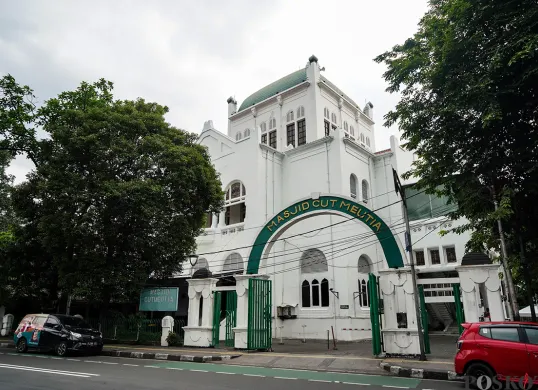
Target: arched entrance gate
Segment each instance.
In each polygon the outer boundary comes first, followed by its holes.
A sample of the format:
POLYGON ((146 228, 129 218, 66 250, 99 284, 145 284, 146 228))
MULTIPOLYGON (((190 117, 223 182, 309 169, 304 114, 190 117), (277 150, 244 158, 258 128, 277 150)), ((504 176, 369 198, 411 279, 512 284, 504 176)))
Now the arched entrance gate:
MULTIPOLYGON (((248 262, 246 273, 252 275, 258 274, 260 263, 266 260, 275 241, 290 227, 301 220, 318 215, 331 214, 350 217, 366 225, 378 238, 389 268, 399 268, 404 267, 402 251, 390 227, 373 211, 349 198, 327 194, 319 194, 292 204, 271 218, 261 230, 253 243, 248 262)), ((271 341, 271 290, 270 281, 253 278, 250 282, 260 285, 248 291, 248 349, 268 349, 267 343, 271 341)), ((377 303, 371 306, 372 333, 374 348, 374 354, 379 354, 381 337, 378 316, 376 277, 371 273, 370 280, 370 298, 377 303)))

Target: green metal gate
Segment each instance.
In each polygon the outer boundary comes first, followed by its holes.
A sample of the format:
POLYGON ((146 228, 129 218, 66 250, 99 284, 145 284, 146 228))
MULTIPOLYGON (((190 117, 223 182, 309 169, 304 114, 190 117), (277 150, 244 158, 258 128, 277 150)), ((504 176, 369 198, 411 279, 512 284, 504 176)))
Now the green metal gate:
POLYGON ((249 279, 248 302, 248 317, 247 350, 270 350, 272 345, 272 299, 271 280, 257 279, 249 279))
POLYGON ((224 317, 226 319, 225 340, 225 346, 230 347, 234 347, 234 336, 233 329, 236 325, 237 317, 236 319, 237 303, 237 295, 236 291, 214 291, 214 308, 212 344, 214 346, 218 346, 220 342, 220 323, 224 317), (222 308, 222 299, 225 298, 225 309, 222 308))
POLYGON ((428 313, 426 309, 425 299, 424 294, 424 286, 419 284, 418 289, 419 295, 421 320, 424 338, 424 352, 429 355, 431 352, 429 334, 429 320, 428 313))
POLYGON ((377 356, 381 354, 381 330, 379 318, 380 316, 379 304, 378 285, 376 276, 372 272, 369 275, 369 281, 368 285, 370 301, 370 315, 372 330, 372 335, 373 355, 377 356))
POLYGON ((462 305, 460 291, 460 285, 459 283, 455 283, 452 285, 453 289, 453 294, 455 302, 456 314, 456 318, 458 325, 460 335, 463 331, 462 323, 465 321, 464 316, 463 306, 462 305))

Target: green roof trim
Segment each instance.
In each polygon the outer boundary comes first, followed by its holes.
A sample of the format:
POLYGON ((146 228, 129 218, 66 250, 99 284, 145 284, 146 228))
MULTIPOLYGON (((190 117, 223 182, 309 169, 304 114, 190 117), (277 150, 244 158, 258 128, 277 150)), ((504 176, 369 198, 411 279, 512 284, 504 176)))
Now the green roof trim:
POLYGON ((303 68, 288 75, 268 85, 249 96, 243 101, 238 111, 239 112, 255 105, 267 99, 304 82, 307 80, 306 68, 303 68))

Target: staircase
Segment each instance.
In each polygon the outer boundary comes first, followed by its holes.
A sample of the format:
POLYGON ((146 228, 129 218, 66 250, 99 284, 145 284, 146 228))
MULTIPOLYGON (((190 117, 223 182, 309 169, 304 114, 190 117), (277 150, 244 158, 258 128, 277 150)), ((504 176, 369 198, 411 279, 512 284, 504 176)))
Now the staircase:
POLYGON ((432 317, 436 319, 441 322, 444 326, 443 332, 447 332, 451 326, 455 321, 453 315, 447 306, 449 304, 441 303, 427 303, 427 310, 431 313, 432 317))

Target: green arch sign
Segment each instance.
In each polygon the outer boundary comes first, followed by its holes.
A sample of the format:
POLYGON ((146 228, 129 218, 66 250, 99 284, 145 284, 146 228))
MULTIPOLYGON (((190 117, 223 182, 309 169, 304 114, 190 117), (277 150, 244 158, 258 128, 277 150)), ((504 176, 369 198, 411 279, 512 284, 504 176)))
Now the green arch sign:
POLYGON ((328 195, 313 199, 306 199, 298 202, 286 208, 274 216, 261 230, 255 240, 251 251, 249 257, 247 268, 247 274, 254 274, 258 273, 260 262, 266 245, 271 242, 271 238, 276 234, 283 232, 281 229, 294 219, 302 219, 310 213, 322 211, 346 214, 365 224, 378 237, 388 264, 389 268, 400 268, 404 266, 402 254, 394 236, 391 230, 381 218, 363 205, 361 205, 349 199, 337 196, 328 195))

